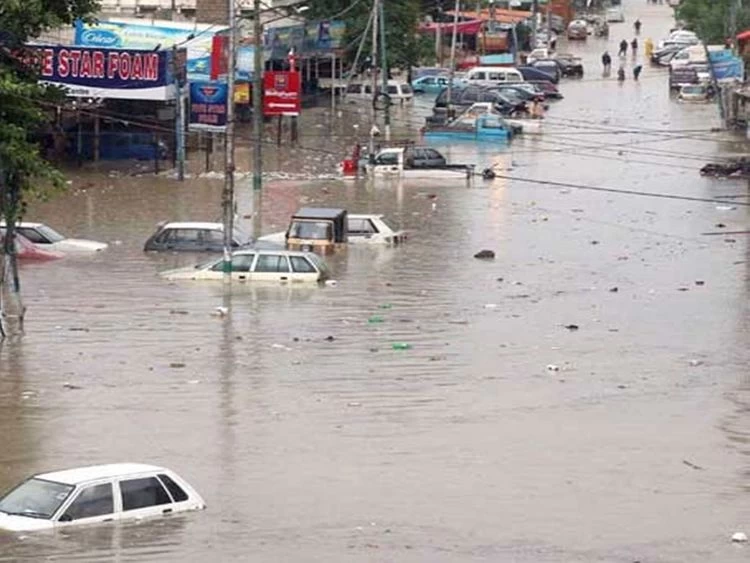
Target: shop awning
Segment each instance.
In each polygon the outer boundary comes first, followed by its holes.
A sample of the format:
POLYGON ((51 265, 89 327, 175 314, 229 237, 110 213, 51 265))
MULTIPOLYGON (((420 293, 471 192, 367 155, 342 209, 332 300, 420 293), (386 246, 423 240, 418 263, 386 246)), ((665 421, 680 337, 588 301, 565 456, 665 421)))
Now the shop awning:
MULTIPOLYGON (((456 25, 456 30, 458 34, 470 35, 474 35, 478 34, 483 23, 482 19, 473 19, 475 20, 463 21, 459 21, 456 25)), ((445 22, 441 23, 424 23, 419 26, 419 32, 435 33, 439 30, 443 33, 449 33, 453 31, 454 22, 445 22)))

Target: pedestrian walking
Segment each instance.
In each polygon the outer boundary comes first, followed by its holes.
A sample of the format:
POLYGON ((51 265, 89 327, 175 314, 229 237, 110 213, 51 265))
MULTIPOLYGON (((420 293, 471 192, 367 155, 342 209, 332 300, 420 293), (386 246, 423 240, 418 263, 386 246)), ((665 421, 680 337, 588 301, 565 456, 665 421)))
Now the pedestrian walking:
POLYGON ((625 71, 624 66, 621 65, 618 70, 617 75, 617 80, 622 83, 625 79, 625 71))
POLYGON ((602 55, 601 59, 603 67, 603 72, 605 76, 609 75, 611 70, 611 66, 612 60, 610 55, 607 50, 602 55))
POLYGON ((619 47, 618 56, 622 57, 626 55, 628 46, 628 42, 624 39, 620 42, 619 47))
POLYGON ((638 47, 638 43, 637 38, 634 37, 630 45, 631 45, 632 53, 633 57, 635 57, 637 53, 638 47))
POLYGON ((638 81, 640 74, 642 70, 642 65, 638 64, 633 69, 633 77, 635 81, 638 81))
POLYGON ((636 35, 638 35, 640 34, 641 26, 642 25, 640 20, 639 19, 636 19, 635 23, 634 21, 634 30, 636 35))

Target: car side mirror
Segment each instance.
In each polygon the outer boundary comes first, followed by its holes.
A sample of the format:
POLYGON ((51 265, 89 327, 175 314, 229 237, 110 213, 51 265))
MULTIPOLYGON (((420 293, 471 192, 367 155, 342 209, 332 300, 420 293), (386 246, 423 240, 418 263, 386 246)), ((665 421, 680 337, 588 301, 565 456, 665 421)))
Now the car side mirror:
POLYGON ((71 515, 67 513, 65 514, 63 514, 59 519, 60 522, 69 522, 73 521, 73 519, 71 515))

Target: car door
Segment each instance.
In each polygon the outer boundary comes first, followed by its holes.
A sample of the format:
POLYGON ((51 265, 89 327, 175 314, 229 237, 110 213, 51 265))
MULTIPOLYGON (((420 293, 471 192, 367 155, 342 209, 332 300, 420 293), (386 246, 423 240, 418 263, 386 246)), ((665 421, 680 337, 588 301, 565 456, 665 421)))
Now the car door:
MULTIPOLYGON (((218 252, 223 250, 224 236, 223 231, 216 229, 206 229, 201 231, 200 236, 200 248, 205 251, 218 252)), ((236 246, 234 243, 230 246, 236 246)))
POLYGON ((429 167, 434 168, 444 167, 446 164, 445 158, 440 155, 440 153, 434 149, 428 148, 423 149, 425 157, 425 162, 429 167))
POLYGON ((120 479, 117 484, 121 505, 120 519, 125 520, 142 518, 169 514, 173 512, 174 508, 171 497, 159 479, 154 475, 120 479))
POLYGON ((232 257, 232 279, 241 282, 251 281, 251 276, 252 266, 255 259, 255 254, 237 254, 232 257))
POLYGON ((108 481, 82 486, 63 509, 61 515, 57 518, 56 526, 66 526, 74 524, 88 524, 113 521, 119 518, 115 501, 115 497, 112 483, 108 481))
POLYGON ((320 278, 320 274, 312 263, 304 256, 290 256, 289 259, 291 263, 293 274, 292 281, 298 282, 307 281, 318 281, 320 278))
POLYGON ((290 277, 290 268, 287 256, 282 254, 270 253, 259 254, 254 266, 252 273, 252 281, 280 282, 284 283, 289 281, 290 277))

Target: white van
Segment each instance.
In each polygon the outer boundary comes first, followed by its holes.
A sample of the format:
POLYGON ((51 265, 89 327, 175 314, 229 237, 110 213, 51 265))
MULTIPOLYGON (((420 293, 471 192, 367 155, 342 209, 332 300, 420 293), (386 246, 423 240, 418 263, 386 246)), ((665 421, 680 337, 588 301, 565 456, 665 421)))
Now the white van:
MULTIPOLYGON (((686 47, 674 55, 670 62, 670 70, 691 64, 707 64, 706 49, 703 44, 699 44, 686 47)), ((707 51, 712 52, 720 51, 726 48, 722 45, 707 45, 707 51)))
MULTIPOLYGON (((414 94, 410 85, 406 82, 390 79, 387 83, 387 93, 392 103, 401 102, 407 102, 412 100, 414 94)), ((372 100, 372 87, 371 82, 364 83, 360 82, 350 83, 345 92, 346 98, 353 102, 363 99, 372 100)), ((382 83, 379 81, 377 85, 378 90, 382 89, 382 83)))
POLYGON ((479 66, 473 68, 468 71, 464 79, 466 83, 475 85, 492 86, 502 83, 524 82, 522 74, 517 69, 509 67, 487 67, 479 66))

